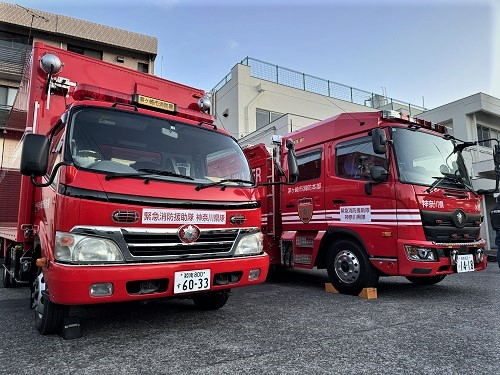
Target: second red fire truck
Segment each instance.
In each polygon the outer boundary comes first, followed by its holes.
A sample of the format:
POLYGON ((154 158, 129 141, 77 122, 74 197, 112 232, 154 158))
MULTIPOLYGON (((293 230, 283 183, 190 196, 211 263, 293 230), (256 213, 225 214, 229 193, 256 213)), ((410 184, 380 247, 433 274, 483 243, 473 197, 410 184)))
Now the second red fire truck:
POLYGON ((444 126, 406 116, 394 111, 345 113, 286 135, 271 151, 262 144, 244 149, 258 182, 265 184, 261 188, 263 219, 264 247, 271 257, 271 264, 289 267, 326 269, 333 285, 340 293, 357 294, 364 288, 376 285, 380 276, 402 275, 414 283, 428 285, 438 283, 450 274, 482 270, 487 266, 484 251, 485 242, 480 236, 480 196, 472 189, 469 175, 462 154, 463 149, 473 144, 459 141, 447 134, 444 126), (280 186, 273 183, 288 169, 280 163, 288 151, 284 146, 288 143, 295 144, 299 174, 297 184, 280 186))

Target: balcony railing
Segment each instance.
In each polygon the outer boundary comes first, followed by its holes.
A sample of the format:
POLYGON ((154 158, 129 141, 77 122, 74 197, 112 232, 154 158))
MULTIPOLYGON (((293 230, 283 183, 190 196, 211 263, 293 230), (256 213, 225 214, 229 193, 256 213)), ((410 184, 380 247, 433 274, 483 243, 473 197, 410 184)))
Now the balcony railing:
POLYGON ((17 43, 6 43, 6 41, 0 40, 0 74, 21 77, 26 60, 29 56, 31 51, 31 46, 29 45, 17 43))

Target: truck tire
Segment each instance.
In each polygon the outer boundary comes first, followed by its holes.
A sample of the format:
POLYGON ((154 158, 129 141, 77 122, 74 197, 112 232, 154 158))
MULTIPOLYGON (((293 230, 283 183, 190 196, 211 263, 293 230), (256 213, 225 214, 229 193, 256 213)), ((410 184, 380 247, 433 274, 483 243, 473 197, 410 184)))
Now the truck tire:
POLYGON ((191 297, 196 307, 201 310, 216 310, 222 308, 226 303, 229 297, 230 290, 228 289, 220 291, 212 292, 208 292, 195 294, 191 297))
POLYGON ((63 320, 69 314, 69 306, 56 304, 43 296, 42 292, 46 290, 46 286, 43 277, 43 273, 39 267, 38 269, 38 274, 34 281, 34 291, 32 297, 33 301, 32 303, 35 313, 35 326, 39 333, 43 335, 53 334, 60 328, 63 320))
POLYGON ((416 285, 433 285, 438 283, 443 280, 446 276, 447 275, 435 275, 437 276, 423 277, 413 277, 409 276, 405 278, 416 285))
POLYGON ((2 265, 3 273, 3 284, 4 288, 11 288, 16 286, 16 282, 15 281, 11 276, 7 269, 8 268, 10 267, 10 259, 8 258, 8 254, 7 254, 4 260, 4 264, 2 265))
POLYGON ((375 287, 378 281, 379 275, 378 271, 374 268, 365 252, 358 243, 348 240, 340 240, 331 245, 327 255, 327 270, 330 281, 339 293, 351 295, 358 295, 365 287, 375 287))
POLYGON ((11 288, 15 286, 16 285, 10 274, 5 267, 6 266, 2 266, 3 270, 3 284, 4 288, 11 288))

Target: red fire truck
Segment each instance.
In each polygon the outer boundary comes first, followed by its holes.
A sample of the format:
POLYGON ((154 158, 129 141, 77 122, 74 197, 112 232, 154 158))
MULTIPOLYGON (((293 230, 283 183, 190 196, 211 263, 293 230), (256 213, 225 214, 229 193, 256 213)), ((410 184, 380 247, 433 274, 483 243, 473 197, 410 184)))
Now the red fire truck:
POLYGON ((487 266, 484 251, 485 241, 480 238, 481 217, 479 192, 473 191, 462 153, 463 149, 476 143, 460 141, 447 134, 444 126, 409 117, 394 111, 345 113, 288 134, 269 151, 262 143, 244 149, 257 180, 264 185, 261 189, 263 216, 264 247, 269 254, 272 265, 310 269, 314 267, 327 270, 331 283, 341 293, 358 294, 363 288, 376 285, 380 276, 400 275, 417 284, 431 285, 439 282, 449 274, 481 270, 487 266), (293 185, 275 186, 274 181, 287 169, 279 163, 287 152, 283 145, 294 142, 298 166, 298 182, 293 185))
POLYGON ((2 171, 3 179, 18 189, 1 188, 2 202, 9 202, 1 216, 0 233, 4 257, 3 281, 5 288, 26 282, 31 285, 31 304, 35 311, 35 324, 41 334, 56 332, 71 305, 94 304, 168 297, 191 298, 200 309, 218 309, 226 303, 231 288, 262 283, 267 277, 269 258, 262 245, 260 204, 250 168, 239 145, 227 132, 217 128, 210 113, 210 101, 200 90, 35 42, 30 65, 26 69, 17 98, 4 135, 20 141, 18 167, 2 171))

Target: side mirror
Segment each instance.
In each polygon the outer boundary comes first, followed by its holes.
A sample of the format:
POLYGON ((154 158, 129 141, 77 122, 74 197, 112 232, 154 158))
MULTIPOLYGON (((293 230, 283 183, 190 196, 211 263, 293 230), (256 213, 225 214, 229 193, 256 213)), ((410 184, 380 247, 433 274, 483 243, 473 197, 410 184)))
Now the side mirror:
POLYGON ((373 151, 377 154, 385 154, 386 152, 387 138, 384 130, 379 128, 376 128, 371 131, 373 151))
POLYGON ((291 183, 296 183, 298 178, 298 166, 294 148, 293 140, 287 139, 286 144, 287 150, 288 148, 287 158, 289 181, 291 183))
POLYGON ((380 166, 372 166, 370 169, 370 176, 373 181, 379 182, 383 182, 387 181, 388 177, 388 171, 384 168, 380 166))
POLYGON ((493 158, 495 168, 498 168, 500 165, 500 146, 497 144, 498 145, 494 145, 493 158))
POLYGON ((23 144, 21 157, 20 168, 21 174, 29 176, 42 176, 47 173, 49 146, 49 140, 46 136, 38 134, 26 134, 23 144))

